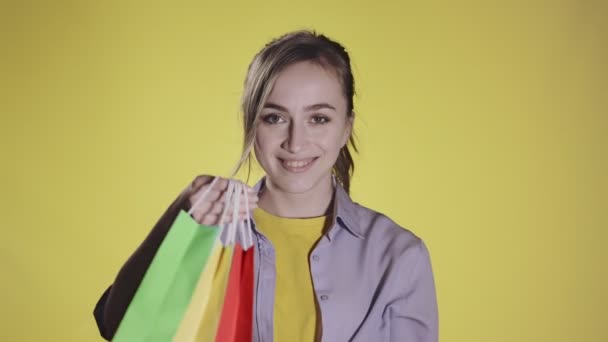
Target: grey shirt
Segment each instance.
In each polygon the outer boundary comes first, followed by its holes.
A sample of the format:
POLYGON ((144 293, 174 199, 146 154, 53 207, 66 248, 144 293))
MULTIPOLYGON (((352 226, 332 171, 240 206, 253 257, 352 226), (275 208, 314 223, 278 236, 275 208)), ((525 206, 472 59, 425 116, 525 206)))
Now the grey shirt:
MULTIPOLYGON (((321 320, 321 341, 388 341, 433 342, 438 341, 438 315, 434 281, 429 254, 424 242, 410 231, 401 227, 385 215, 353 202, 346 191, 335 181, 333 220, 331 225, 310 254, 310 271, 321 320)), ((254 341, 263 342, 273 341, 273 311, 276 274, 274 249, 270 242, 255 228, 255 258, 254 341)), ((263 178, 254 187, 258 191, 263 189, 264 183, 263 178)))

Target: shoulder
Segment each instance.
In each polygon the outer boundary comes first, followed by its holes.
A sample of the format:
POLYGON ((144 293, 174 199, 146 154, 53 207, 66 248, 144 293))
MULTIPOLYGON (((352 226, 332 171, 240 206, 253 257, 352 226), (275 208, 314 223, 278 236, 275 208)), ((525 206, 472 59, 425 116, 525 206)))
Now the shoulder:
POLYGON ((398 224, 392 219, 386 215, 380 212, 364 206, 357 203, 353 203, 355 208, 360 233, 365 237, 366 243, 375 249, 377 248, 383 250, 386 254, 394 258, 406 258, 414 261, 427 252, 425 244, 422 239, 411 230, 398 224))
POLYGON ((400 259, 407 259, 406 266, 411 265, 410 261, 415 261, 427 253, 425 245, 420 237, 416 235, 413 231, 396 223, 393 219, 382 213, 353 201, 349 194, 341 187, 337 187, 336 196, 336 206, 337 216, 343 220, 348 230, 357 235, 367 257, 375 259, 381 262, 387 262, 391 264, 398 263, 403 264, 400 259))
POLYGON ((434 284, 430 253, 423 239, 410 230, 401 226, 384 214, 355 203, 357 207, 356 212, 360 219, 360 230, 364 238, 367 251, 374 251, 370 254, 378 261, 377 265, 385 265, 387 270, 391 270, 393 275, 385 280, 390 283, 395 296, 399 296, 415 287, 423 287, 430 291, 434 291, 434 284))

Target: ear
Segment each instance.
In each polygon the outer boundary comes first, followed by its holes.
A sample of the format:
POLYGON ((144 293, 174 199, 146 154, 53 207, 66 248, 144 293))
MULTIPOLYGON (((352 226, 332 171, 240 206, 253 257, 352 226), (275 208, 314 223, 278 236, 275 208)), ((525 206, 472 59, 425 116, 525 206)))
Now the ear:
POLYGON ((342 139, 341 145, 342 147, 346 146, 352 133, 354 125, 355 114, 353 111, 350 116, 346 118, 346 126, 344 131, 344 135, 342 139))

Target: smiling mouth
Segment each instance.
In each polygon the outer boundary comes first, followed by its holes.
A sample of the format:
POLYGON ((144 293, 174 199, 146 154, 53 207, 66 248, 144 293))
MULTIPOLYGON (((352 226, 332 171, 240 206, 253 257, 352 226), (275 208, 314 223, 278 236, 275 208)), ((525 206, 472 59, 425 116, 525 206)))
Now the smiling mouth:
POLYGON ((314 164, 318 157, 311 158, 298 160, 284 160, 279 158, 279 160, 284 169, 290 172, 299 173, 303 172, 307 170, 314 164))

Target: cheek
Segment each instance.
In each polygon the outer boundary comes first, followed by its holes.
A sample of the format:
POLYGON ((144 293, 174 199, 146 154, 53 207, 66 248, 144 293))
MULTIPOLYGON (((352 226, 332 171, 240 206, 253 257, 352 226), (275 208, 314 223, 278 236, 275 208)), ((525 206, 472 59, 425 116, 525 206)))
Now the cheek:
MULTIPOLYGON (((344 143, 346 133, 342 127, 341 128, 337 128, 333 130, 325 132, 321 137, 317 140, 324 149, 328 151, 339 151, 342 147, 344 143)), ((347 135, 346 138, 347 140, 347 135)))
POLYGON ((255 141, 255 149, 257 154, 261 155, 262 158, 264 158, 264 155, 267 154, 273 150, 277 140, 274 135, 269 133, 262 130, 258 130, 255 141))
POLYGON ((255 153, 258 160, 262 160, 264 158, 264 154, 266 150, 265 144, 263 140, 264 139, 261 139, 256 137, 255 141, 254 148, 255 153))
POLYGON ((322 150, 323 152, 325 162, 328 163, 333 164, 338 156, 340 151, 340 145, 338 140, 334 138, 325 138, 325 139, 317 141, 317 145, 318 149, 322 150))
POLYGON ((265 172, 268 172, 269 163, 266 161, 270 158, 267 156, 268 150, 268 149, 265 145, 263 139, 256 138, 254 146, 254 151, 256 159, 259 164, 265 172))

